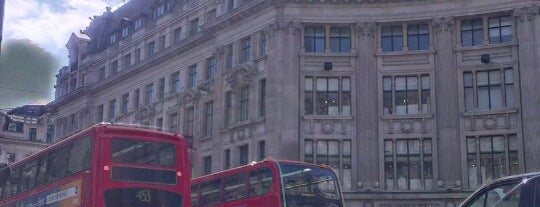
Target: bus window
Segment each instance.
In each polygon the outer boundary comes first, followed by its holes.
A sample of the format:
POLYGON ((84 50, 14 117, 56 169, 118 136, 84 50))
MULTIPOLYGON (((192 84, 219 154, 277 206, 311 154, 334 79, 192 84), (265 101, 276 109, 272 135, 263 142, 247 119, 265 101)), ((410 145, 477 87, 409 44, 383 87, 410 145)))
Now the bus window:
POLYGON ((175 153, 174 145, 170 144, 159 143, 151 142, 146 142, 134 140, 126 139, 113 139, 111 144, 112 152, 112 157, 113 161, 120 162, 132 163, 147 164, 165 166, 174 166, 176 154, 175 153))
POLYGON ((52 152, 48 157, 47 181, 51 181, 56 180, 62 178, 66 175, 66 169, 68 158, 69 153, 68 155, 69 148, 68 146, 64 146, 64 147, 52 152))
POLYGON ((70 154, 67 169, 67 173, 69 174, 78 172, 89 168, 91 149, 91 141, 89 137, 85 137, 74 142, 70 150, 70 154))
POLYGON ((272 181, 272 175, 270 169, 266 168, 262 168, 264 169, 255 170, 250 173, 249 184, 250 185, 249 190, 250 190, 249 195, 252 196, 256 196, 265 194, 270 190, 272 181))
POLYGON ((25 191, 34 188, 37 169, 37 160, 33 160, 33 161, 27 163, 22 167, 22 171, 20 177, 19 184, 20 182, 20 192, 25 191))
POLYGON ((247 190, 246 185, 247 175, 246 173, 242 173, 240 174, 232 175, 224 178, 224 200, 227 201, 235 200, 240 199, 247 197, 247 190))
POLYGON ((221 199, 220 197, 221 193, 220 186, 221 188, 221 179, 216 179, 211 181, 203 182, 201 185, 200 206, 208 206, 210 205, 219 203, 221 199))
POLYGON ((198 193, 199 191, 198 184, 196 184, 191 186, 191 207, 197 207, 198 205, 198 193))
POLYGON ((36 186, 39 186, 46 183, 47 162, 47 156, 42 156, 44 157, 39 158, 39 165, 37 171, 36 182, 36 186))

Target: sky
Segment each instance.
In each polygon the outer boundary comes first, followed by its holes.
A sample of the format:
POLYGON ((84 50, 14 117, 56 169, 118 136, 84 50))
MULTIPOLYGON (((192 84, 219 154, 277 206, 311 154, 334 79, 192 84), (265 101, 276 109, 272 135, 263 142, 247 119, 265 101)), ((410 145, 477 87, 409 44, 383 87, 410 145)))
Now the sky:
POLYGON ((0 63, 0 109, 11 108, 37 102, 50 101, 54 100, 54 92, 55 76, 60 68, 68 64, 68 52, 66 48, 67 41, 72 33, 86 28, 90 22, 89 17, 102 14, 107 6, 115 7, 128 0, 6 0, 3 30, 3 39, 1 44, 0 63))

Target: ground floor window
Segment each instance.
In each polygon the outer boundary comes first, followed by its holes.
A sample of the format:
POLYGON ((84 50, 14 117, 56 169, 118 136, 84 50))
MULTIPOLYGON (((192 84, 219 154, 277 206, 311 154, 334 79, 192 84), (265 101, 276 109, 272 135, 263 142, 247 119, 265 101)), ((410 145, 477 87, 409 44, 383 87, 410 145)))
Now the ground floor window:
POLYGON ((433 167, 432 146, 432 142, 430 138, 417 138, 415 139, 401 139, 385 140, 384 143, 385 189, 390 190, 412 190, 429 189, 433 188, 433 167))
POLYGON ((351 168, 352 164, 351 155, 351 140, 322 140, 306 139, 304 149, 304 160, 307 162, 319 164, 327 164, 331 166, 337 172, 342 184, 344 190, 352 190, 352 173, 351 168))
POLYGON ((474 189, 490 180, 505 176, 519 173, 518 145, 516 134, 509 134, 511 135, 472 136, 466 138, 467 146, 467 170, 468 174, 469 188, 474 189))

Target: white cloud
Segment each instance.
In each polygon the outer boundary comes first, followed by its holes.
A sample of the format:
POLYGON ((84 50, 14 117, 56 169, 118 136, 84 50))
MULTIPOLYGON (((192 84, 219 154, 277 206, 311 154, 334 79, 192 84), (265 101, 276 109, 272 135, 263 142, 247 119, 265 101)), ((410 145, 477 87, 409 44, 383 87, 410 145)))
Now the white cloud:
POLYGON ((108 0, 11 0, 7 0, 5 4, 4 35, 4 40, 15 39, 29 39, 47 50, 57 57, 62 58, 61 65, 67 65, 67 50, 65 46, 70 37, 71 33, 84 29, 90 24, 89 16, 100 15, 104 12, 107 5, 108 0))

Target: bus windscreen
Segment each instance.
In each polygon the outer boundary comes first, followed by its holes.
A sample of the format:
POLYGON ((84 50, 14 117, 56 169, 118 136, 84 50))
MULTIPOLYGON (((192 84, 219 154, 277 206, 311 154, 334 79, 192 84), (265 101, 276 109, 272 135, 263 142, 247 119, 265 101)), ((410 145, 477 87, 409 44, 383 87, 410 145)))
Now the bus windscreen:
POLYGON ((175 149, 173 144, 152 142, 146 142, 138 140, 126 139, 113 139, 111 143, 112 155, 112 160, 116 162, 133 163, 142 164, 146 164, 162 166, 174 166, 175 160, 175 149))

